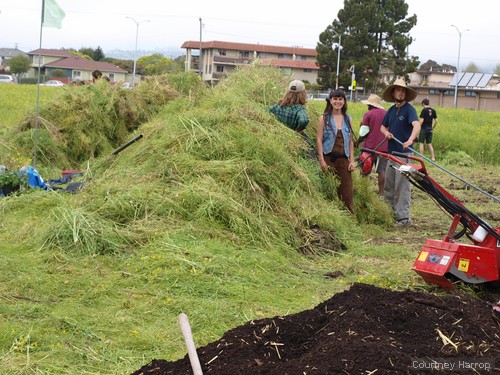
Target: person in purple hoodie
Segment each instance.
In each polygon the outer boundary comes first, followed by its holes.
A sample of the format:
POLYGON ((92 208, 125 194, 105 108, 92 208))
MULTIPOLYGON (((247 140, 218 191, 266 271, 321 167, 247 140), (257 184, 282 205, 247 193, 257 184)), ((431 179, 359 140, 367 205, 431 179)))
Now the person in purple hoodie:
MULTIPOLYGON (((360 101, 368 106, 368 111, 364 114, 361 126, 365 126, 368 127, 368 134, 363 137, 360 137, 357 146, 361 143, 363 143, 363 148, 387 153, 388 149, 387 142, 380 130, 386 111, 381 103, 381 98, 375 94, 371 94, 367 100, 360 101)), ((378 175, 378 195, 383 197, 384 193, 385 171, 387 163, 387 158, 377 155, 363 155, 363 152, 359 163, 371 163, 375 166, 375 170, 378 175)), ((369 165, 366 170, 363 166, 363 174, 368 174, 371 170, 371 165, 369 165)))

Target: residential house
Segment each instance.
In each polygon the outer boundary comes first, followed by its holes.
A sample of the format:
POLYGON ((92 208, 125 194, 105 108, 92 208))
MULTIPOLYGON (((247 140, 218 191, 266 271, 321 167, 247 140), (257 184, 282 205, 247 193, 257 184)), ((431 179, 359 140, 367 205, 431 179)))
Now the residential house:
POLYGON ((92 73, 95 69, 101 71, 105 77, 109 77, 111 82, 126 82, 128 72, 124 69, 118 67, 111 63, 107 62, 96 61, 90 60, 77 56, 66 50, 46 49, 38 49, 27 53, 32 62, 32 67, 28 73, 28 77, 32 78, 37 77, 38 69, 40 65, 40 74, 48 79, 52 78, 52 74, 56 69, 64 72, 64 77, 58 78, 65 82, 74 81, 85 81, 92 80, 92 73))
POLYGON ((281 68, 285 74, 289 75, 296 79, 315 84, 317 80, 319 69, 316 60, 317 53, 315 49, 296 47, 289 47, 254 44, 238 43, 219 41, 208 41, 204 42, 194 41, 187 41, 180 47, 186 49, 185 71, 193 70, 200 73, 203 80, 214 84, 225 77, 239 65, 248 64, 258 59, 264 64, 281 68), (200 49, 202 62, 200 67, 200 49))
POLYGON ((0 48, 0 71, 10 72, 9 71, 8 60, 9 60, 13 57, 21 55, 28 57, 26 53, 16 48, 0 48))

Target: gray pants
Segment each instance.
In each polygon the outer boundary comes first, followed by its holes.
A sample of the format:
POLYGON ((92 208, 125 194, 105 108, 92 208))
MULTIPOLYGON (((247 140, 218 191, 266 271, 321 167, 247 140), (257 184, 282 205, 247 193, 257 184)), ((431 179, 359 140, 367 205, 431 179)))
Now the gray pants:
MULTIPOLYGON (((396 221, 406 219, 410 219, 411 191, 411 184, 406 177, 393 167, 399 168, 400 164, 393 161, 389 160, 386 167, 384 190, 384 197, 392 207, 396 221)), ((402 161, 407 162, 409 161, 405 158, 401 158, 402 161)))

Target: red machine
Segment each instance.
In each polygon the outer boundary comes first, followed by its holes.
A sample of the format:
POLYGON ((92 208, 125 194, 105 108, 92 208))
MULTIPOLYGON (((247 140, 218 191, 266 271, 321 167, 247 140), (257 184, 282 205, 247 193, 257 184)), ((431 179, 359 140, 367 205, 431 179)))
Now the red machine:
POLYGON ((436 284, 446 289, 451 290, 455 288, 454 280, 460 280, 467 283, 477 284, 498 281, 500 277, 500 228, 493 229, 488 223, 470 211, 429 176, 422 159, 412 156, 404 156, 417 163, 406 164, 395 156, 372 150, 363 150, 373 152, 400 164, 398 169, 414 186, 427 193, 452 216, 453 220, 447 235, 441 240, 426 240, 412 268, 427 282, 436 284), (464 235, 469 238, 473 244, 463 244, 456 241, 464 235), (461 229, 456 231, 460 223, 461 229))

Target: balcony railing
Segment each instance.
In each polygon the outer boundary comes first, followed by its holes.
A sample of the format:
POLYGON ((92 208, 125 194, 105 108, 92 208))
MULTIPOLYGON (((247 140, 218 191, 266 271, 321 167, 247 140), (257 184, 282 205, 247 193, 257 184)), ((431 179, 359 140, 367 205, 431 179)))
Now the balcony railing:
POLYGON ((214 56, 214 62, 221 63, 236 65, 248 64, 253 60, 249 58, 240 58, 221 56, 214 56))
POLYGON ((227 75, 229 75, 225 72, 216 72, 212 74, 212 77, 215 79, 222 79, 227 78, 227 75))

